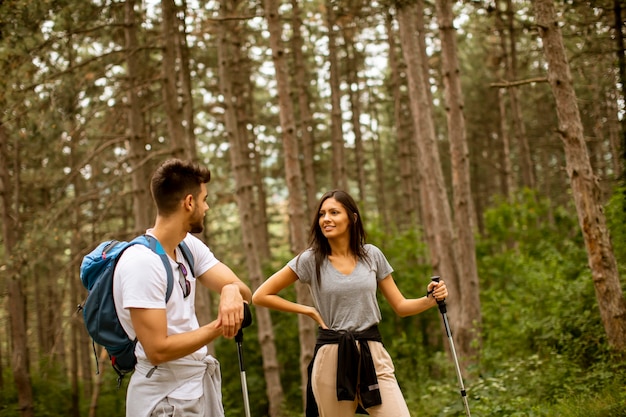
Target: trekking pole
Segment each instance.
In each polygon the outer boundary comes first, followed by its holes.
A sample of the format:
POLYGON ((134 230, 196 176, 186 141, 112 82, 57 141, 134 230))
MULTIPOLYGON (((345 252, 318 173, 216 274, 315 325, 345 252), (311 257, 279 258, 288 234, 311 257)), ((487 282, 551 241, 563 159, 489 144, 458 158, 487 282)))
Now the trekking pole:
MULTIPOLYGON (((445 300, 436 300, 438 305, 439 310, 442 316, 447 336, 449 340, 450 347, 454 361, 460 390, 464 405, 466 414, 469 417, 471 417, 466 391, 464 386, 460 368, 456 353, 452 336, 447 316, 447 310, 445 300)), ((439 275, 431 277, 431 281, 438 283, 440 279, 439 275)))
POLYGON ((243 328, 248 327, 252 322, 252 318, 250 308, 248 303, 244 303, 244 318, 242 322, 242 325, 235 337, 235 340, 237 344, 239 364, 241 380, 242 390, 244 403, 244 407, 245 417, 251 417, 250 409, 246 375, 243 357, 243 351, 242 347, 243 341, 243 328))

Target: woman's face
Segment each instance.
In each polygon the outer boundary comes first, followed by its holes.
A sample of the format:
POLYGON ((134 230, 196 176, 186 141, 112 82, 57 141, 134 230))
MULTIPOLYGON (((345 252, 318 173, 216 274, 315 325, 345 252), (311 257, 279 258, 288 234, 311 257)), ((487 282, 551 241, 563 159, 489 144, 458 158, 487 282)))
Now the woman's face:
POLYGON ((322 205, 318 214, 318 221, 322 232, 327 239, 331 239, 347 235, 349 235, 350 225, 349 216, 344 206, 332 197, 325 200, 322 205))

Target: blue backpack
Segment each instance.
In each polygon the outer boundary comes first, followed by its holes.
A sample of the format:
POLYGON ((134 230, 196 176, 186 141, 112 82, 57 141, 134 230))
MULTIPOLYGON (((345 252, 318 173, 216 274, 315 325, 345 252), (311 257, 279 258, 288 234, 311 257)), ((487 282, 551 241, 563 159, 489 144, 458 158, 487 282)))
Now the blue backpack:
MULTIPOLYGON (((96 353, 95 344, 103 346, 108 352, 112 366, 118 375, 118 387, 126 374, 134 370, 136 359, 134 351, 137 340, 130 339, 121 324, 116 312, 113 294, 113 282, 114 270, 119 259, 123 252, 129 247, 136 244, 143 244, 161 257, 167 273, 167 285, 165 301, 168 302, 172 292, 174 279, 172 269, 167 255, 157 239, 148 235, 141 235, 129 242, 111 240, 100 243, 97 247, 83 258, 80 268, 80 277, 83 284, 88 291, 88 295, 82 306, 85 326, 92 340, 93 349, 96 356, 96 373, 99 373, 98 359, 96 353)), ((187 245, 182 241, 178 246, 193 272, 194 265, 193 257, 187 245)))

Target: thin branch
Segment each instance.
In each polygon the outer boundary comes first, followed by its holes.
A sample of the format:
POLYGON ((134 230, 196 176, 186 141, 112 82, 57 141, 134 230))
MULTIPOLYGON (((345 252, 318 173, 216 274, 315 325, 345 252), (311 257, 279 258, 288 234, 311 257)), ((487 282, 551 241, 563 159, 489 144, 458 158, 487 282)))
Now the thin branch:
POLYGON ((548 82, 547 77, 537 77, 523 80, 511 81, 506 81, 498 83, 493 83, 489 84, 490 87, 495 88, 509 88, 532 83, 537 83, 548 82))
MULTIPOLYGON (((128 52, 128 49, 124 48, 110 51, 100 55, 91 57, 77 64, 55 73, 52 73, 35 83, 28 85, 20 90, 29 91, 37 86, 51 81, 80 68, 84 67, 97 61, 102 60, 111 56, 117 55, 128 52)), ((151 50, 155 49, 158 50, 162 48, 147 46, 146 47, 136 48, 133 52, 140 50, 151 50)))

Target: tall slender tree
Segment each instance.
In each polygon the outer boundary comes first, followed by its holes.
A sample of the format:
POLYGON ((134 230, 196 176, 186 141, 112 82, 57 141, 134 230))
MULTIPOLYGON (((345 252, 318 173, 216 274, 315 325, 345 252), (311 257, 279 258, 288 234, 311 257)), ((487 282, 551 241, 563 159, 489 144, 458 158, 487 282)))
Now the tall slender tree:
MULTIPOLYGON (((21 140, 11 130, 7 123, 23 105, 22 103, 10 103, 5 101, 14 87, 11 75, 14 67, 19 67, 26 72, 30 64, 23 56, 29 54, 19 46, 5 50, 4 59, 0 60, 0 70, 5 75, 0 82, 1 90, 5 92, 0 98, 0 105, 7 110, 0 116, 0 216, 2 220, 3 254, 3 263, 7 266, 3 276, 6 284, 6 312, 9 319, 10 338, 11 368, 18 398, 19 416, 24 417, 34 417, 34 397, 30 369, 27 318, 27 299, 24 286, 26 277, 22 273, 26 260, 17 249, 23 228, 22 219, 22 157, 21 140)), ((11 8, 7 5, 2 16, 7 19, 0 32, 0 41, 5 46, 8 38, 15 39, 24 27, 39 29, 39 24, 23 20, 26 16, 24 5, 18 4, 11 8)))
POLYGON ((562 140, 566 157, 566 167, 578 216, 579 223, 584 239, 601 317, 610 345, 619 350, 626 348, 626 304, 621 287, 619 274, 602 206, 600 191, 598 181, 592 169, 584 137, 583 128, 572 77, 553 0, 532 0, 539 34, 542 40, 544 54, 548 65, 547 75, 555 100, 559 126, 557 131, 562 140))
MULTIPOLYGON (((299 159, 300 155, 296 138, 293 105, 291 97, 289 74, 282 38, 282 29, 279 11, 279 0, 264 0, 264 9, 270 35, 270 43, 277 82, 280 122, 285 164, 285 171, 287 186, 289 194, 288 203, 290 238, 293 253, 298 253, 304 250, 307 244, 306 231, 305 207, 302 193, 303 184, 299 159)), ((299 314, 300 367, 303 405, 306 397, 307 367, 313 356, 313 351, 315 344, 315 322, 307 317, 299 314)), ((300 283, 296 283, 297 301, 301 304, 312 305, 312 298, 310 292, 300 283)))
MULTIPOLYGON (((418 35, 423 28, 417 28, 415 16, 420 12, 418 2, 396 2, 397 16, 403 55, 407 68, 408 90, 416 133, 415 140, 419 155, 419 168, 422 181, 420 189, 422 213, 422 218, 433 271, 444 279, 450 289, 449 317, 453 327, 459 330, 463 324, 460 318, 463 293, 461 291, 456 249, 456 236, 453 226, 450 205, 447 197, 444 179, 434 125, 430 97, 423 59, 423 45, 419 42, 418 35)), ((460 357, 468 357, 468 352, 459 350, 460 357)), ((468 344, 458 342, 460 349, 468 344)), ((465 331, 456 331, 456 338, 465 331)))
POLYGON ((343 48, 345 52, 345 61, 346 83, 348 87, 347 95, 350 103, 352 128, 354 139, 354 147, 355 173, 353 180, 357 182, 358 195, 359 202, 364 202, 366 198, 365 157, 361 118, 362 111, 361 106, 361 84, 359 76, 359 70, 362 66, 362 60, 358 49, 356 43, 359 34, 358 19, 360 4, 356 4, 351 10, 347 10, 340 25, 343 42, 343 48))
POLYGON ((149 175, 147 167, 144 160, 147 156, 146 145, 146 130, 144 125, 143 104, 141 97, 141 87, 143 83, 140 72, 141 67, 137 34, 137 27, 135 7, 135 0, 127 0, 124 4, 124 24, 125 50, 127 82, 126 93, 128 105, 126 109, 127 119, 127 134, 129 145, 129 164, 133 167, 131 175, 133 194, 133 204, 135 224, 135 230, 140 231, 147 230, 152 220, 151 211, 147 208, 152 206, 149 189, 146 185, 146 181, 149 175))
MULTIPOLYGON (((626 24, 623 16, 625 7, 622 0, 614 0, 613 14, 614 18, 614 28, 616 48, 615 48, 618 61, 619 73, 619 78, 621 86, 622 101, 626 101, 626 63, 625 36, 626 24)), ((621 120, 622 139, 621 146, 621 161, 622 165, 621 172, 623 176, 626 172, 626 118, 622 117, 621 120)), ((626 207, 626 191, 624 191, 624 207, 626 207)), ((626 184, 626 175, 622 178, 626 184)))
POLYGON ((291 0, 292 10, 292 22, 293 34, 291 40, 291 47, 293 59, 294 73, 294 80, 297 94, 299 130, 301 141, 302 156, 303 178, 306 192, 307 210, 306 214, 309 219, 315 209, 316 201, 317 183, 315 175, 314 158, 315 145, 314 124, 311 108, 310 91, 310 80, 311 76, 307 70, 306 59, 303 49, 304 45, 302 15, 302 10, 300 6, 300 0, 291 0))
MULTIPOLYGON (((511 131, 518 146, 518 150, 520 169, 522 176, 522 184, 526 187, 531 188, 535 188, 535 180, 534 165, 532 161, 531 150, 528 140, 520 102, 518 90, 516 85, 511 85, 507 90, 511 113, 511 131)), ((497 13, 504 13, 508 35, 508 50, 506 51, 505 60, 506 75, 509 82, 516 82, 517 74, 518 60, 517 53, 517 30, 515 26, 515 12, 512 0, 505 0, 505 11, 501 11, 500 6, 498 1, 496 1, 497 13)))
POLYGON ((457 238, 457 261, 459 265, 459 290, 462 294, 461 319, 460 334, 457 338, 463 346, 459 350, 467 355, 471 353, 475 355, 478 351, 474 343, 480 340, 480 328, 482 321, 480 305, 479 283, 476 259, 476 250, 474 237, 475 227, 474 213, 472 205, 469 154, 466 136, 463 93, 461 87, 460 72, 457 53, 456 31, 453 25, 454 17, 451 0, 437 0, 436 5, 441 45, 442 68, 447 117, 448 136, 450 147, 454 209, 454 222, 457 238))
POLYGON ((341 103, 341 84, 337 42, 336 25, 337 27, 335 5, 339 3, 327 0, 325 2, 327 32, 328 34, 328 48, 329 78, 331 101, 331 122, 332 166, 331 168, 333 187, 346 190, 348 186, 345 152, 345 146, 343 134, 343 121, 341 103))
POLYGON ((177 157, 184 158, 191 158, 183 124, 182 109, 180 105, 180 93, 179 74, 181 69, 178 52, 179 48, 178 43, 180 36, 179 21, 176 16, 178 8, 173 0, 161 0, 161 7, 162 15, 161 19, 163 47, 162 58, 162 90, 165 115, 168 124, 169 140, 171 144, 172 154, 177 157))
MULTIPOLYGON (((501 86, 498 91, 499 127, 499 143, 502 145, 498 147, 499 174, 501 194, 510 199, 514 189, 514 184, 512 178, 512 166, 510 144, 510 133, 511 129, 508 123, 508 114, 506 102, 507 89, 501 86)), ((500 48, 498 61, 503 61, 500 65, 496 66, 495 70, 504 74, 502 78, 510 78, 507 74, 510 66, 508 57, 505 24, 502 14, 499 9, 498 2, 496 2, 495 23, 495 30, 499 43, 500 48)))
POLYGON ((7 292, 7 313, 10 318, 11 340, 11 361, 14 380, 18 395, 18 400, 21 417, 34 417, 34 407, 32 385, 29 370, 29 349, 27 341, 26 310, 26 297, 24 292, 23 283, 19 273, 21 259, 12 255, 17 242, 17 234, 20 228, 17 203, 19 199, 19 148, 16 143, 10 144, 10 139, 4 124, 0 121, 0 168, 0 194, 2 200, 3 237, 5 248, 5 261, 8 266, 6 278, 7 292))
MULTIPOLYGON (((255 208, 254 189, 255 185, 254 172, 249 156, 247 130, 238 115, 244 112, 240 109, 247 106, 242 97, 252 96, 243 92, 241 88, 250 85, 245 79, 244 58, 239 46, 245 43, 241 39, 242 29, 238 19, 228 19, 234 15, 239 1, 222 0, 220 7, 220 25, 217 44, 220 87, 225 108, 224 119, 226 134, 230 145, 229 154, 235 181, 235 193, 242 230, 242 235, 246 256, 246 264, 252 289, 255 290, 263 282, 263 272, 261 262, 262 252, 259 246, 262 237, 256 235, 255 219, 259 213, 255 208)), ((271 317, 268 308, 256 308, 256 315, 263 365, 267 397, 269 401, 269 417, 281 417, 284 394, 282 387, 271 317)))
POLYGON ((419 186, 420 180, 418 169, 416 146, 413 140, 415 129, 411 117, 406 117, 411 111, 406 94, 403 94, 402 63, 398 52, 396 31, 393 26, 393 15, 388 12, 386 16, 385 25, 389 45, 388 64, 390 75, 390 87, 393 100, 393 113, 396 141, 398 166, 400 178, 401 196, 399 203, 401 210, 400 215, 396 222, 401 230, 416 227, 419 216, 419 186))

